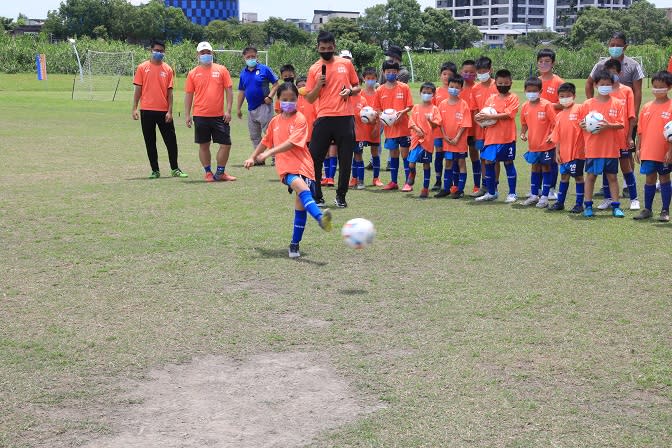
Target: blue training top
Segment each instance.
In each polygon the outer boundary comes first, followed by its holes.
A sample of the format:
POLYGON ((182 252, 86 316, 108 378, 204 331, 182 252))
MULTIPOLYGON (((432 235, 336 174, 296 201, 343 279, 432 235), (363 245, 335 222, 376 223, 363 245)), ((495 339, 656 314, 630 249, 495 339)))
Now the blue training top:
POLYGON ((240 78, 238 90, 243 91, 248 104, 248 110, 254 110, 264 103, 264 98, 269 94, 270 90, 269 85, 275 84, 279 79, 270 68, 259 63, 251 70, 246 67, 240 72, 240 78))

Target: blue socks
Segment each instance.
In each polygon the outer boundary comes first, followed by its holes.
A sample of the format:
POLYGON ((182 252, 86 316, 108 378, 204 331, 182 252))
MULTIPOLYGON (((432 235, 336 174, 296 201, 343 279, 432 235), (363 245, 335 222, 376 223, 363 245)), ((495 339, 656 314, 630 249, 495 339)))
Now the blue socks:
POLYGON ((451 182, 451 169, 447 167, 444 171, 443 188, 443 190, 448 191, 450 190, 451 182))
POLYGON ((530 191, 532 195, 537 196, 539 195, 539 189, 541 182, 542 178, 542 174, 539 172, 532 172, 531 175, 531 180, 530 191))
POLYGON ((313 198, 311 192, 308 190, 299 193, 298 196, 306 212, 307 212, 315 219, 319 222, 322 217, 322 213, 320 209, 313 198))
POLYGON ((442 151, 435 151, 434 170, 435 168, 436 178, 436 182, 439 183, 441 182, 441 177, 443 166, 444 154, 446 154, 442 151))
POLYGON ((357 162, 357 178, 361 184, 364 182, 365 170, 364 160, 361 160, 357 162))
POLYGON ((218 175, 222 175, 225 171, 225 166, 220 166, 218 165, 216 169, 216 174, 218 175))
POLYGON ((329 178, 330 170, 330 157, 326 157, 323 163, 324 173, 324 174, 323 178, 329 178))
POLYGON ((637 194, 636 179, 633 171, 629 173, 624 173, 623 175, 628 189, 629 195, 630 200, 634 200, 637 199, 637 194))
POLYGON ((457 186, 459 182, 460 171, 459 170, 459 166, 458 162, 454 159, 452 166, 452 184, 453 186, 457 186))
POLYGON ((423 169, 424 178, 423 179, 423 188, 427 189, 429 187, 431 176, 431 168, 425 168, 427 169, 423 169))
POLYGON ((506 170, 508 183, 509 187, 509 194, 516 194, 516 190, 517 176, 515 165, 512 163, 504 164, 506 170))
POLYGON ((581 205, 583 204, 584 198, 584 194, 585 186, 584 182, 580 182, 582 183, 576 183, 576 204, 580 206, 581 205))
POLYGON ((474 181, 475 186, 480 188, 481 184, 481 164, 480 160, 478 161, 472 161, 472 169, 474 181))
POLYGON ((211 165, 207 165, 209 166, 202 167, 204 168, 204 172, 206 173, 211 172, 211 165))
POLYGON ((458 176, 458 183, 457 187, 459 192, 464 192, 464 188, 465 188, 467 177, 467 173, 459 173, 458 176))
POLYGON ((606 175, 606 173, 602 173, 602 189, 605 199, 611 198, 611 194, 608 181, 606 175))
POLYGON ((585 208, 592 208, 593 204, 593 201, 585 201, 585 208))
MULTIPOLYGON (((662 209, 668 211, 669 211, 670 204, 672 197, 672 186, 671 182, 660 183, 660 189, 662 201, 662 209)), ((654 186, 654 193, 655 191, 655 184, 654 186)))
MULTIPOLYGON (((558 194, 557 195, 557 203, 559 204, 564 205, 569 186, 569 182, 560 181, 558 194)), ((578 183, 577 186, 578 188, 578 183)))
POLYGON ((375 178, 379 178, 380 174, 380 156, 372 156, 373 177, 375 178))
POLYGON ((354 155, 353 157, 351 167, 351 177, 353 178, 357 178, 357 164, 358 162, 354 159, 354 155))
POLYGON ((552 179, 552 173, 550 172, 543 172, 542 175, 543 182, 541 195, 544 196, 548 197, 550 191, 552 179))
POLYGON ((334 178, 336 173, 338 161, 338 158, 336 157, 331 157, 330 160, 330 174, 329 178, 334 178))
POLYGON ((552 161, 551 164, 551 172, 550 170, 551 177, 550 184, 552 188, 555 188, 557 184, 558 180, 559 168, 558 164, 554 161, 552 161))
MULTIPOLYGON (((644 208, 650 211, 652 210, 654 197, 656 192, 656 185, 654 184, 650 185, 645 183, 644 190, 644 208)), ((661 197, 663 196, 662 189, 662 183, 661 186, 661 197)), ((664 205, 662 209, 665 209, 664 205)))
POLYGON ((407 157, 405 158, 403 158, 403 163, 405 175, 405 179, 407 179, 408 180, 410 172, 409 163, 407 157))
POLYGON ((490 195, 495 195, 496 191, 495 166, 494 164, 485 164, 485 180, 486 186, 490 195))
POLYGON ((307 220, 307 212, 304 210, 295 210, 294 225, 293 229, 292 244, 297 244, 302 240, 302 236, 304 232, 307 220))
POLYGON ((394 183, 398 183, 399 158, 397 157, 392 157, 390 161, 390 165, 391 181, 394 183))

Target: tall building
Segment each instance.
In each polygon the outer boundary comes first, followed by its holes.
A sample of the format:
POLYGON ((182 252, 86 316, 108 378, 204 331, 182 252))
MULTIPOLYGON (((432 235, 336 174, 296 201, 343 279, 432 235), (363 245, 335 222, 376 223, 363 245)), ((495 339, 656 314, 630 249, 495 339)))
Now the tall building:
POLYGON ((546 17, 547 0, 436 0, 436 7, 448 9, 457 21, 469 22, 483 30, 497 28, 504 23, 524 23, 530 28, 539 29, 547 26, 546 17))
POLYGON ((630 0, 556 0, 553 30, 560 32, 567 32, 576 21, 578 12, 582 9, 589 7, 605 9, 621 9, 629 7, 633 1, 630 0))
POLYGON ((184 11, 185 16, 193 22, 197 24, 205 26, 212 20, 225 20, 231 18, 239 19, 239 0, 164 0, 166 6, 178 7, 184 11))
POLYGON ((254 23, 258 22, 258 13, 254 12, 255 13, 249 12, 243 12, 242 14, 242 18, 241 22, 244 23, 254 23))

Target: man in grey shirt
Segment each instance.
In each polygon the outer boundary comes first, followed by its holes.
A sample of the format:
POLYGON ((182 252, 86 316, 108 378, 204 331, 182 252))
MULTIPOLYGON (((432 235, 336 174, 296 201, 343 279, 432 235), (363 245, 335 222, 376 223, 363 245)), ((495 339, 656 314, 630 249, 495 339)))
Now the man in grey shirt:
MULTIPOLYGON (((410 74, 408 70, 401 64, 402 60, 402 49, 399 47, 394 45, 390 45, 385 53, 386 59, 399 64, 400 68, 397 80, 400 82, 407 84, 410 79, 410 74)), ((381 85, 387 82, 384 75, 381 70, 381 74, 379 78, 379 82, 381 85)))

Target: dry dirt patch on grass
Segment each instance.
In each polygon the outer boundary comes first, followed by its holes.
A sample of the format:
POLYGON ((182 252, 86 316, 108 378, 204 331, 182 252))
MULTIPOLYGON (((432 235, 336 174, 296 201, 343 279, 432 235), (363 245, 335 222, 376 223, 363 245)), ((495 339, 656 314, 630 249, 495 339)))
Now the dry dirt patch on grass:
POLYGON ((111 411, 107 417, 111 422, 113 435, 92 441, 86 446, 90 448, 144 447, 159 446, 164 448, 179 447, 288 447, 305 445, 324 431, 338 427, 378 408, 366 405, 358 399, 346 380, 340 377, 331 366, 316 354, 295 352, 258 354, 244 360, 213 356, 197 359, 185 364, 167 366, 150 372, 147 381, 134 383, 129 388, 129 402, 134 404, 111 411))

